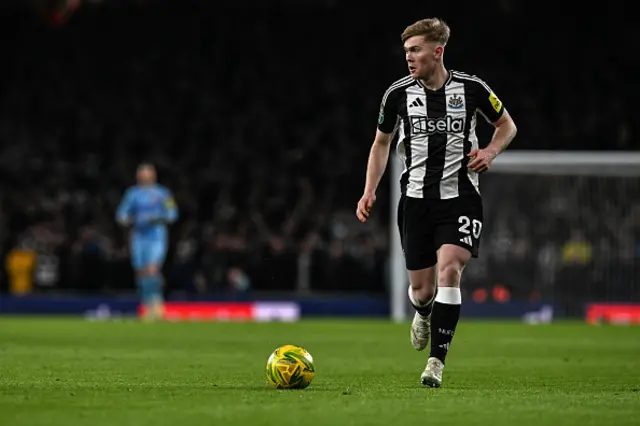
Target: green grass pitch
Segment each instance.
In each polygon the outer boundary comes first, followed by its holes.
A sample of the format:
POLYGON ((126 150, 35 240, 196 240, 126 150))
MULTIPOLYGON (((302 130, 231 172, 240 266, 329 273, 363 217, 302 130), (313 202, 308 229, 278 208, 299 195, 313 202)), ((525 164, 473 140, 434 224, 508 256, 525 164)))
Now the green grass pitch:
POLYGON ((298 323, 170 323, 148 324, 131 321, 94 323, 76 319, 0 318, 0 426, 78 425, 107 426, 272 425, 494 425, 615 426, 640 424, 640 328, 607 326, 595 327, 573 322, 531 327, 520 323, 474 322, 463 318, 451 347, 442 389, 423 388, 418 381, 428 354, 411 349, 408 325, 379 320, 305 320, 298 323), (317 372, 313 383, 305 390, 275 390, 266 383, 265 364, 271 350, 284 343, 302 344, 314 357, 317 372))

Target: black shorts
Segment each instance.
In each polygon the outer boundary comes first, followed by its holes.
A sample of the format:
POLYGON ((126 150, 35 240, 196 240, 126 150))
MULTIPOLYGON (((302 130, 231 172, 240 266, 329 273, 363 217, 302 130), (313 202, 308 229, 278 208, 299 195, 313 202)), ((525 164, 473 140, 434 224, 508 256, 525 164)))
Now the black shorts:
POLYGON ((468 249, 473 257, 478 257, 483 218, 482 199, 478 196, 467 196, 444 200, 436 199, 421 199, 409 197, 403 195, 398 206, 398 227, 407 270, 418 270, 430 267, 437 263, 437 251, 443 244, 452 244, 468 249))

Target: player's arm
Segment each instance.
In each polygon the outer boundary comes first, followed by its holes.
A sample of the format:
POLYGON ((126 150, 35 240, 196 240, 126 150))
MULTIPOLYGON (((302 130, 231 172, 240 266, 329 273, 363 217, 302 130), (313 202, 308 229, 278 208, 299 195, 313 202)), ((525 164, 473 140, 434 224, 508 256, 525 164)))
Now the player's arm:
POLYGON ((125 193, 117 208, 116 213, 116 222, 123 226, 127 226, 132 223, 133 203, 135 195, 133 189, 128 189, 125 193))
POLYGON ((169 191, 167 191, 165 197, 164 201, 163 206, 164 217, 163 218, 166 223, 171 224, 175 223, 178 219, 179 213, 177 205, 173 196, 169 191))
POLYGON ((386 96, 381 105, 378 120, 378 125, 373 143, 371 147, 367 166, 365 186, 363 195, 358 204, 356 215, 361 222, 365 222, 369 216, 376 199, 376 190, 385 171, 388 161, 390 147, 393 137, 397 120, 397 115, 392 106, 394 100, 386 96))
POLYGON ((510 114, 503 107, 503 112, 499 119, 492 123, 491 123, 495 128, 493 136, 486 149, 493 153, 495 157, 507 149, 507 148, 516 135, 517 131, 517 128, 510 114))
POLYGON ((479 97, 480 101, 478 107, 478 109, 483 115, 495 128, 492 138, 486 148, 474 150, 468 154, 474 159, 468 163, 468 167, 475 172, 483 172, 488 170, 493 160, 502 152, 507 148, 516 135, 517 129, 514 121, 498 97, 491 90, 485 83, 478 83, 479 97))
POLYGON ((370 150, 367 167, 364 194, 375 194, 380 181, 385 172, 388 161, 389 153, 393 134, 385 133, 378 129, 370 150))

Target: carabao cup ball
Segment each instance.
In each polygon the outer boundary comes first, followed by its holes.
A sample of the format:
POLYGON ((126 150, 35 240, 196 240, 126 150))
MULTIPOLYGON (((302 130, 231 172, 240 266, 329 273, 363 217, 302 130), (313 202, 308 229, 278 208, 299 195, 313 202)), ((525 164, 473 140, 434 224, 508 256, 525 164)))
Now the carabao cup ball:
POLYGON ((300 346, 294 345, 284 345, 272 352, 268 359, 266 369, 266 375, 269 382, 277 389, 303 389, 309 386, 315 375, 315 368, 313 358, 309 352, 300 346))

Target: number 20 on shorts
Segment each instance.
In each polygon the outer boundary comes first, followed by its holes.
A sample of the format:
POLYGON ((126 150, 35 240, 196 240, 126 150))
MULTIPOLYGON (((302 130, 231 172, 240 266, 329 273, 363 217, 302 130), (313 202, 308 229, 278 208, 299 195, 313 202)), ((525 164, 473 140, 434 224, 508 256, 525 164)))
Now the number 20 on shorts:
POLYGON ((460 216, 458 221, 461 225, 458 231, 465 235, 473 234, 472 235, 474 239, 479 239, 482 229, 482 222, 476 219, 471 220, 468 216, 460 216), (469 229, 471 226, 471 230, 469 229))

